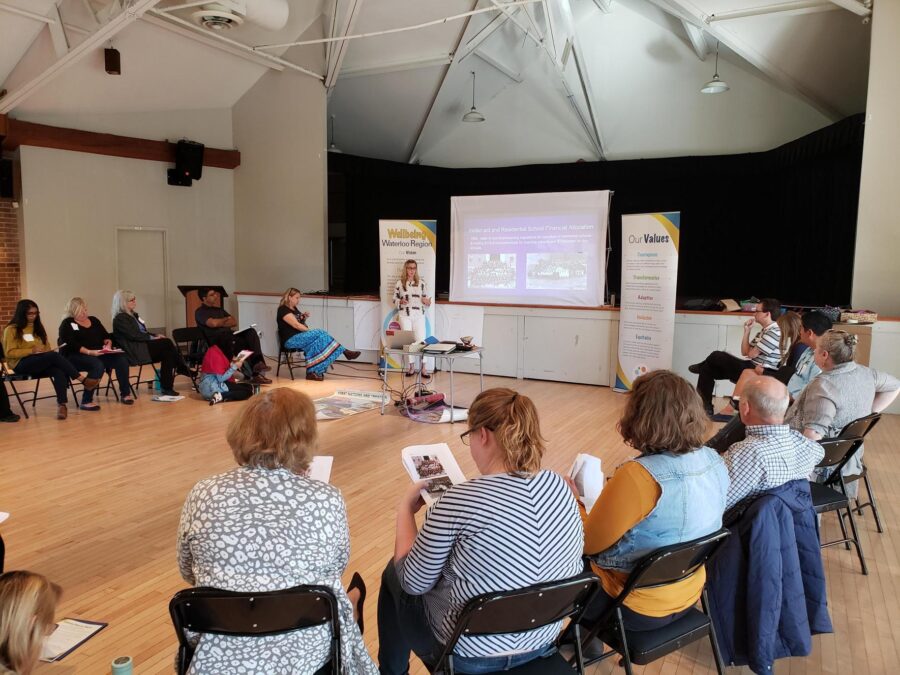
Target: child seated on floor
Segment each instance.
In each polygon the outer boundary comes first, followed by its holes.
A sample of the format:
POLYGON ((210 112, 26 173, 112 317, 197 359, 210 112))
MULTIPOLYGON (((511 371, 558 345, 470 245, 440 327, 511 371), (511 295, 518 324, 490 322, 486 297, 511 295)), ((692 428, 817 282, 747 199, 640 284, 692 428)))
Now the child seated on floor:
POLYGON ((202 361, 201 374, 198 385, 198 389, 203 397, 212 405, 223 401, 236 400, 247 400, 253 393, 253 386, 245 382, 239 383, 234 381, 234 374, 238 370, 249 353, 245 351, 240 352, 231 362, 219 347, 214 345, 208 349, 202 361))

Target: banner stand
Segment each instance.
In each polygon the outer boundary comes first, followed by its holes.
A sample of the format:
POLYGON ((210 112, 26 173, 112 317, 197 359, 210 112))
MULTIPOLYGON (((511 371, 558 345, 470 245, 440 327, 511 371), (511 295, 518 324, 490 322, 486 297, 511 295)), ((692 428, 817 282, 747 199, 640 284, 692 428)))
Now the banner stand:
POLYGON ((619 322, 618 356, 614 391, 625 392, 631 390, 634 379, 650 371, 671 368, 674 339, 674 327, 680 228, 680 212, 622 215, 622 243, 621 302, 619 322))

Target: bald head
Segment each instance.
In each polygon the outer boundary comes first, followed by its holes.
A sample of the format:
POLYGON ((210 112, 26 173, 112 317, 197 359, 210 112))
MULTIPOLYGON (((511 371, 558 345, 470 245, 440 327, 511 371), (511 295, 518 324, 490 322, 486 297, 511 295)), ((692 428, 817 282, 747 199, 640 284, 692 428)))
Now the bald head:
POLYGON ((749 380, 743 389, 740 406, 741 418, 745 425, 758 425, 762 424, 775 425, 783 424, 784 416, 787 410, 789 402, 788 390, 784 384, 772 377, 758 376, 749 380))

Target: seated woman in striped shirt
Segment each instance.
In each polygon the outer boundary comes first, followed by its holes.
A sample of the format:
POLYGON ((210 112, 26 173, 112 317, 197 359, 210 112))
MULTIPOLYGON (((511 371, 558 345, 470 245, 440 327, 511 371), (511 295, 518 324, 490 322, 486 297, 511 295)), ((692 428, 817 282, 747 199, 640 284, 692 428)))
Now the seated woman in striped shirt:
MULTIPOLYGON (((384 570, 378 604, 379 662, 381 674, 408 673, 410 651, 414 651, 427 665, 433 665, 451 637, 457 619, 467 600, 488 592, 517 589, 537 583, 566 578, 582 572, 583 534, 578 509, 563 479, 556 473, 539 469, 544 448, 536 409, 530 399, 507 388, 484 390, 474 401, 468 415, 469 429, 460 437, 468 445, 481 476, 452 487, 428 511, 421 531, 417 531, 415 514, 423 505, 419 484, 412 485, 399 504, 394 557, 384 570)), ((560 626, 552 625, 523 633, 462 637, 455 648, 454 667, 460 673, 494 672, 525 663, 552 651, 560 626)))

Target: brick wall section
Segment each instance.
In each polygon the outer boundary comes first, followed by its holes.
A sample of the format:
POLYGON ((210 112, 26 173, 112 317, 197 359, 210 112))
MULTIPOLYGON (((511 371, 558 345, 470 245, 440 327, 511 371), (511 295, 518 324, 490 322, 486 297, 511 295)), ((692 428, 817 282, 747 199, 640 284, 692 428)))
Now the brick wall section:
POLYGON ((5 326, 11 317, 16 303, 20 297, 21 270, 20 263, 20 249, 18 231, 17 210, 13 208, 13 199, 0 198, 0 325, 5 326))

